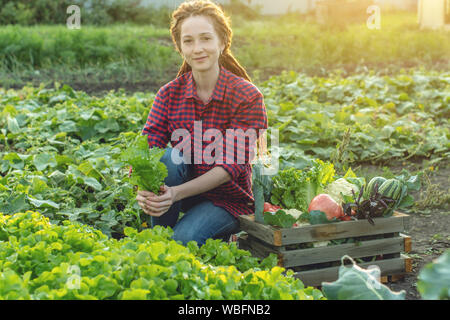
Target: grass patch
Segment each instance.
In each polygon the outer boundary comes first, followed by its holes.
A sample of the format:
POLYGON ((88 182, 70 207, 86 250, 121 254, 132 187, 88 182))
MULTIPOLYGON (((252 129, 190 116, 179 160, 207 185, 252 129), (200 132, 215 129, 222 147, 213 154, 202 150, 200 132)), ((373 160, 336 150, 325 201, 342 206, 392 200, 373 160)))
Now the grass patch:
MULTIPOLYGON (((382 15, 381 30, 371 30, 363 23, 347 25, 346 29, 325 27, 315 23, 312 16, 300 16, 266 17, 260 20, 235 20, 232 50, 237 58, 247 70, 255 83, 259 83, 284 70, 292 70, 318 76, 326 76, 332 71, 340 70, 343 76, 366 71, 371 69, 380 74, 393 74, 404 68, 424 68, 430 70, 450 70, 450 32, 420 30, 416 20, 416 15, 411 13, 394 13, 382 15)), ((83 82, 87 87, 98 86, 110 86, 119 87, 123 84, 132 91, 135 84, 146 83, 154 90, 176 77, 181 60, 172 43, 168 28, 162 29, 149 25, 139 26, 124 24, 104 27, 84 26, 79 30, 71 30, 63 26, 6 26, 0 29, 0 86, 17 88, 30 83, 34 84, 60 81, 85 90, 83 86, 79 87, 76 83, 83 82)), ((138 90, 144 89, 136 85, 138 90)))

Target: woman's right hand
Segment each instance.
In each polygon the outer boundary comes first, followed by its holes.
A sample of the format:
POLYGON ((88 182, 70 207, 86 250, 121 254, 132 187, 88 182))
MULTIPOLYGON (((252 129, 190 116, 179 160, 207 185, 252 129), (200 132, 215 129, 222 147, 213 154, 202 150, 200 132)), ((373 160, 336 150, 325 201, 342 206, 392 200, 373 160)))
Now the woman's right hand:
POLYGON ((155 194, 149 191, 143 190, 138 190, 136 199, 139 205, 142 209, 147 215, 151 215, 152 212, 148 209, 148 207, 150 204, 148 197, 155 196, 155 194))
POLYGON ((165 185, 160 187, 161 195, 157 195, 151 192, 143 190, 138 192, 136 199, 146 215, 147 214, 155 217, 159 217, 167 212, 175 201, 174 198, 175 196, 173 188, 165 185))

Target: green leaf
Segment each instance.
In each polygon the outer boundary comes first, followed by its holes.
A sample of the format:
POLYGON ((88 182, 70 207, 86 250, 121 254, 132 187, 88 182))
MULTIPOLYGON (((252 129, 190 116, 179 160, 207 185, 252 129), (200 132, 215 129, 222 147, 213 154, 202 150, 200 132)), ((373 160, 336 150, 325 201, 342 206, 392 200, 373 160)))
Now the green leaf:
POLYGON ((3 160, 8 160, 9 162, 10 167, 14 168, 15 169, 21 170, 24 168, 24 164, 25 164, 22 158, 16 153, 12 152, 13 153, 8 153, 4 155, 3 160))
POLYGON ((84 180, 84 184, 91 187, 97 191, 101 191, 103 188, 101 184, 94 178, 90 177, 86 177, 82 180, 84 180))
POLYGON ((417 175, 415 176, 411 176, 406 182, 406 186, 407 184, 408 190, 410 190, 419 191, 421 187, 421 175, 417 175))
POLYGON ((400 292, 393 292, 379 281, 379 269, 375 268, 371 269, 364 269, 356 265, 354 261, 348 255, 341 258, 342 265, 339 269, 339 278, 334 282, 322 282, 322 290, 326 298, 330 300, 404 300, 406 292, 403 290, 400 292), (344 265, 344 259, 349 259, 352 263, 351 268, 344 265))
POLYGON ((296 219, 292 216, 286 213, 284 210, 280 209, 275 212, 263 212, 264 222, 267 224, 284 228, 291 228, 296 221, 296 219))
POLYGON ((406 195, 401 201, 398 205, 397 208, 406 208, 410 207, 415 204, 413 203, 415 202, 414 199, 411 195, 406 195))
POLYGON ((27 196, 25 193, 21 193, 23 194, 16 195, 12 195, 8 197, 0 210, 0 212, 2 212, 8 214, 12 214, 25 211, 30 208, 29 204, 26 202, 27 196))
POLYGON ((20 128, 18 123, 16 119, 16 118, 7 116, 7 121, 8 129, 11 133, 15 134, 20 132, 20 128))
POLYGON ((160 160, 166 151, 157 147, 149 148, 147 135, 140 135, 121 153, 120 158, 123 164, 131 165, 132 171, 130 179, 130 183, 139 187, 139 189, 150 191, 156 194, 159 194, 160 188, 164 183, 164 181, 168 174, 167 167, 160 160))
POLYGON ((149 290, 141 289, 128 289, 123 292, 122 299, 125 300, 147 300, 147 296, 150 292, 149 290))
POLYGON ((41 153, 34 156, 33 163, 37 170, 41 171, 47 168, 48 167, 52 168, 57 166, 57 163, 53 155, 46 153, 41 153))
POLYGON ((59 205, 56 203, 50 200, 42 200, 34 199, 30 197, 28 197, 29 202, 34 206, 38 208, 43 207, 50 207, 52 208, 59 209, 59 205))
POLYGON ((323 224, 330 223, 338 222, 341 221, 336 218, 334 216, 333 219, 329 220, 324 212, 319 210, 313 210, 309 212, 309 221, 311 225, 319 224, 323 224))
POLYGON ((32 181, 32 193, 35 194, 42 193, 47 190, 48 190, 48 187, 46 183, 43 179, 36 177, 34 177, 32 181))
POLYGON ((66 178, 66 175, 58 170, 55 170, 55 171, 48 175, 48 176, 51 180, 53 182, 58 185, 62 183, 66 178))
POLYGON ((440 257, 433 262, 426 265, 420 272, 418 277, 417 288, 423 299, 428 300, 450 299, 450 250, 446 250, 440 257))
POLYGON ((78 131, 76 123, 73 121, 67 120, 69 121, 64 121, 59 127, 59 131, 61 132, 65 132, 67 133, 72 132, 76 132, 78 131))
POLYGON ((108 118, 108 119, 102 121, 96 124, 94 127, 98 132, 102 133, 102 134, 107 132, 110 131, 116 132, 120 130, 120 127, 116 120, 112 118, 108 118))

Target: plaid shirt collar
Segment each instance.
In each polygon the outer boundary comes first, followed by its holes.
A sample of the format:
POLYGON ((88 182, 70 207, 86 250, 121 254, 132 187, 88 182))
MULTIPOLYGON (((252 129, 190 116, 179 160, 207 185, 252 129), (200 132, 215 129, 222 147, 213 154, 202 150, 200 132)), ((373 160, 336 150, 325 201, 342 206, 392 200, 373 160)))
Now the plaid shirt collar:
MULTIPOLYGON (((220 69, 219 77, 216 83, 211 100, 222 101, 224 96, 225 88, 227 83, 228 77, 226 73, 228 72, 226 69, 219 65, 220 69)), ((191 98, 197 97, 197 92, 192 73, 192 71, 187 73, 186 86, 185 97, 186 99, 191 98)))

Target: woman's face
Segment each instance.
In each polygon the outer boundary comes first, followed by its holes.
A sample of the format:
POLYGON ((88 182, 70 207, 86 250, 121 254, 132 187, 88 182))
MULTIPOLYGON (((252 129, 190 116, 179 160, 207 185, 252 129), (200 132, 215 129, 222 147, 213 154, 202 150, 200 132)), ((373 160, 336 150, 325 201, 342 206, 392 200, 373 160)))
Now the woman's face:
POLYGON ((206 71, 218 65, 218 61, 220 54, 224 47, 217 34, 211 21, 207 17, 201 16, 193 16, 186 19, 181 26, 181 49, 186 61, 191 67, 193 71, 206 71))

